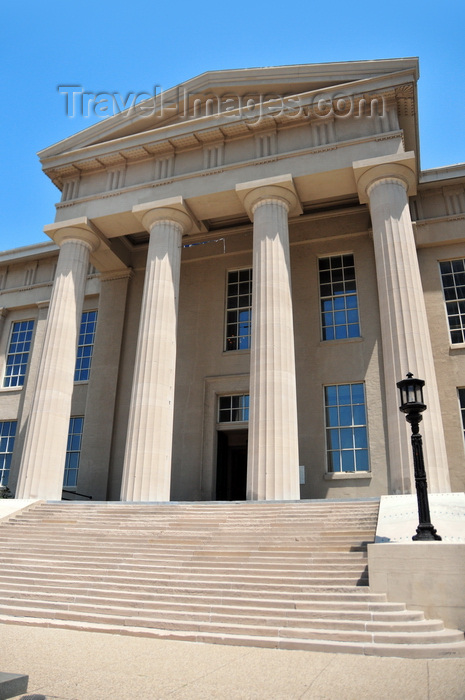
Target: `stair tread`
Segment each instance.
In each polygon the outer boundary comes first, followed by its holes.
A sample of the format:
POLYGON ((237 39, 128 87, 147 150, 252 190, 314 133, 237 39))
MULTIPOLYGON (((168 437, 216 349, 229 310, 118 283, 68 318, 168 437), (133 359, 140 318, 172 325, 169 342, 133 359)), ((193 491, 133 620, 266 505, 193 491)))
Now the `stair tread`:
POLYGON ((36 504, 0 524, 0 621, 5 622, 82 629, 203 642, 422 657, 465 656, 465 643, 462 632, 445 629, 440 620, 426 620, 420 611, 408 611, 403 603, 389 603, 384 595, 370 591, 367 571, 366 544, 373 541, 379 504, 377 500, 360 501, 269 502, 146 504, 61 502, 36 504))

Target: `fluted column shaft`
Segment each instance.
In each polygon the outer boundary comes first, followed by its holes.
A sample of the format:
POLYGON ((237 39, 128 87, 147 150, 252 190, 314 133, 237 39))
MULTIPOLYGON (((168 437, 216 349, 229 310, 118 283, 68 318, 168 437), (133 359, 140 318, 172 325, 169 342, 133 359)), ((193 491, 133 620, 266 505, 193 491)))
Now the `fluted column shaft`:
POLYGON ((166 218, 148 222, 150 235, 132 392, 122 486, 121 499, 127 501, 169 501, 170 494, 176 352, 177 313, 180 271, 182 223, 166 218))
POLYGON ((296 388, 293 318, 291 292, 288 222, 289 202, 278 197, 259 199, 252 207, 253 219, 253 282, 252 333, 250 379, 250 408, 248 454, 247 498, 251 500, 291 500, 300 498, 296 388))
POLYGON ((16 492, 16 498, 40 498, 56 500, 61 499, 74 378, 77 339, 81 317, 90 252, 94 246, 91 241, 71 236, 62 240, 48 316, 43 349, 27 427, 16 492))
POLYGON ((404 415, 399 412, 399 400, 396 384, 408 371, 425 380, 425 397, 428 409, 423 415, 423 436, 429 488, 432 492, 450 492, 450 484, 444 435, 434 363, 414 236, 408 205, 407 184, 401 177, 382 177, 371 183, 367 190, 372 221, 378 286, 386 396, 391 492, 396 493, 412 492, 414 483, 413 479, 409 431, 404 415))

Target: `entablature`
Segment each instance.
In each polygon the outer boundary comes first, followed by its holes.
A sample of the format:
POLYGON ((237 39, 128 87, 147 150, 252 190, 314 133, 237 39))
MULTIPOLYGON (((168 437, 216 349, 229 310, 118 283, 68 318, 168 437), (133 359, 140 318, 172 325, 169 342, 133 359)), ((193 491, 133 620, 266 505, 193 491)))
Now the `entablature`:
MULTIPOLYGON (((305 145, 320 146, 346 138, 346 124, 352 123, 351 129, 354 136, 382 134, 402 129, 408 150, 415 143, 413 150, 416 150, 415 83, 405 82, 407 76, 402 73, 375 80, 362 80, 286 96, 273 95, 266 102, 260 102, 261 95, 249 96, 254 111, 250 116, 246 105, 200 116, 188 115, 180 121, 116 138, 112 138, 58 153, 48 154, 53 148, 42 152, 43 169, 59 189, 65 189, 64 198, 73 199, 79 196, 78 187, 67 188, 65 183, 117 167, 126 168, 148 161, 155 161, 160 158, 177 158, 194 150, 200 150, 221 145, 232 145, 235 141, 275 134, 277 138, 290 129, 307 128, 308 138, 303 140, 305 145), (358 119, 359 130, 353 131, 358 119)), ((230 162, 237 160, 232 149, 228 147, 230 162)), ((210 168, 208 158, 203 164, 210 168)), ((262 155, 258 149, 256 159, 262 155)))

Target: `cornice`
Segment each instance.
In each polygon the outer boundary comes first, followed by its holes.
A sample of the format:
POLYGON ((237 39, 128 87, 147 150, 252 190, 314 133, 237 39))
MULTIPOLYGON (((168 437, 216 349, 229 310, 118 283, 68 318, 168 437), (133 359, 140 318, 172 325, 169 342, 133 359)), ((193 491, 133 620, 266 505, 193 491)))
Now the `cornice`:
POLYGON ((0 253, 0 266, 7 265, 10 263, 14 263, 25 262, 29 259, 34 260, 58 253, 59 247, 51 241, 45 241, 45 242, 8 250, 0 253))
POLYGON ((436 187, 440 186, 447 180, 465 180, 465 163, 460 163, 451 165, 420 171, 419 180, 420 192, 429 185, 436 187))
POLYGON ((440 223, 445 223, 455 221, 461 221, 465 220, 465 213, 458 213, 460 214, 445 215, 437 217, 431 217, 427 219, 423 219, 417 220, 413 222, 416 227, 420 227, 440 223))
MULTIPOLYGON (((314 109, 314 98, 327 95, 326 103, 333 111, 338 109, 337 103, 342 93, 353 101, 354 112, 359 111, 362 103, 378 98, 393 104, 397 101, 399 113, 399 101, 411 100, 410 112, 415 113, 414 96, 410 72, 403 71, 394 75, 359 80, 285 96, 289 108, 276 114, 276 100, 271 100, 261 106, 265 113, 258 119, 249 119, 243 115, 243 108, 208 117, 198 117, 125 136, 102 142, 84 145, 75 144, 75 148, 47 155, 51 148, 40 153, 44 171, 60 189, 63 184, 63 179, 87 173, 100 171, 120 163, 124 165, 158 157, 164 154, 177 154, 216 143, 224 143, 255 134, 289 128, 303 124, 320 124, 331 117, 315 116, 314 109), (294 115, 296 102, 299 106, 299 116, 294 115)), ((402 111, 408 111, 404 104, 402 111)), ((61 143, 69 143, 69 139, 61 143)))
MULTIPOLYGON (((162 92, 159 97, 166 105, 179 96, 179 90, 183 89, 187 94, 198 94, 204 91, 222 93, 230 91, 233 87, 236 94, 244 93, 279 90, 291 85, 294 93, 306 93, 305 86, 312 85, 312 89, 318 91, 327 88, 329 80, 334 89, 340 86, 379 80, 388 77, 391 81, 400 75, 409 75, 414 82, 419 78, 418 58, 409 58, 317 64, 307 64, 261 68, 224 70, 206 72, 162 92), (295 91, 300 85, 303 89, 295 91)), ((110 138, 112 133, 137 122, 141 111, 153 100, 149 99, 140 104, 141 110, 126 110, 98 123, 39 152, 39 158, 44 159, 52 157, 68 149, 73 149, 83 143, 110 138)))
POLYGON ((22 285, 14 287, 8 288, 4 288, 0 291, 0 295, 4 295, 14 293, 23 292, 40 289, 40 288, 53 287, 53 280, 49 280, 51 281, 43 282, 31 285, 22 285))

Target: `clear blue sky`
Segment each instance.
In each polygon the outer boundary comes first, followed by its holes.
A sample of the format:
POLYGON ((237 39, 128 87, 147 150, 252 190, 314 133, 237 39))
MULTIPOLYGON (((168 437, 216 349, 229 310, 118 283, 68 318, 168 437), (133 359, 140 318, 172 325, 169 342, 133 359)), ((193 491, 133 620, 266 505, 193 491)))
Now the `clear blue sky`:
POLYGON ((154 84, 166 89, 208 70, 418 56, 420 60, 419 98, 421 161, 423 169, 465 161, 465 3, 461 0, 437 3, 412 1, 313 2, 309 1, 279 2, 260 0, 158 2, 143 0, 83 0, 72 2, 26 0, 18 3, 4 2, 0 11, 2 86, 2 107, 0 113, 2 141, 0 250, 48 240, 41 228, 54 220, 54 205, 60 198, 59 192, 42 172, 36 152, 71 135, 99 120, 66 117, 65 98, 56 90, 59 85, 81 85, 86 91, 120 93, 153 91, 154 84))

